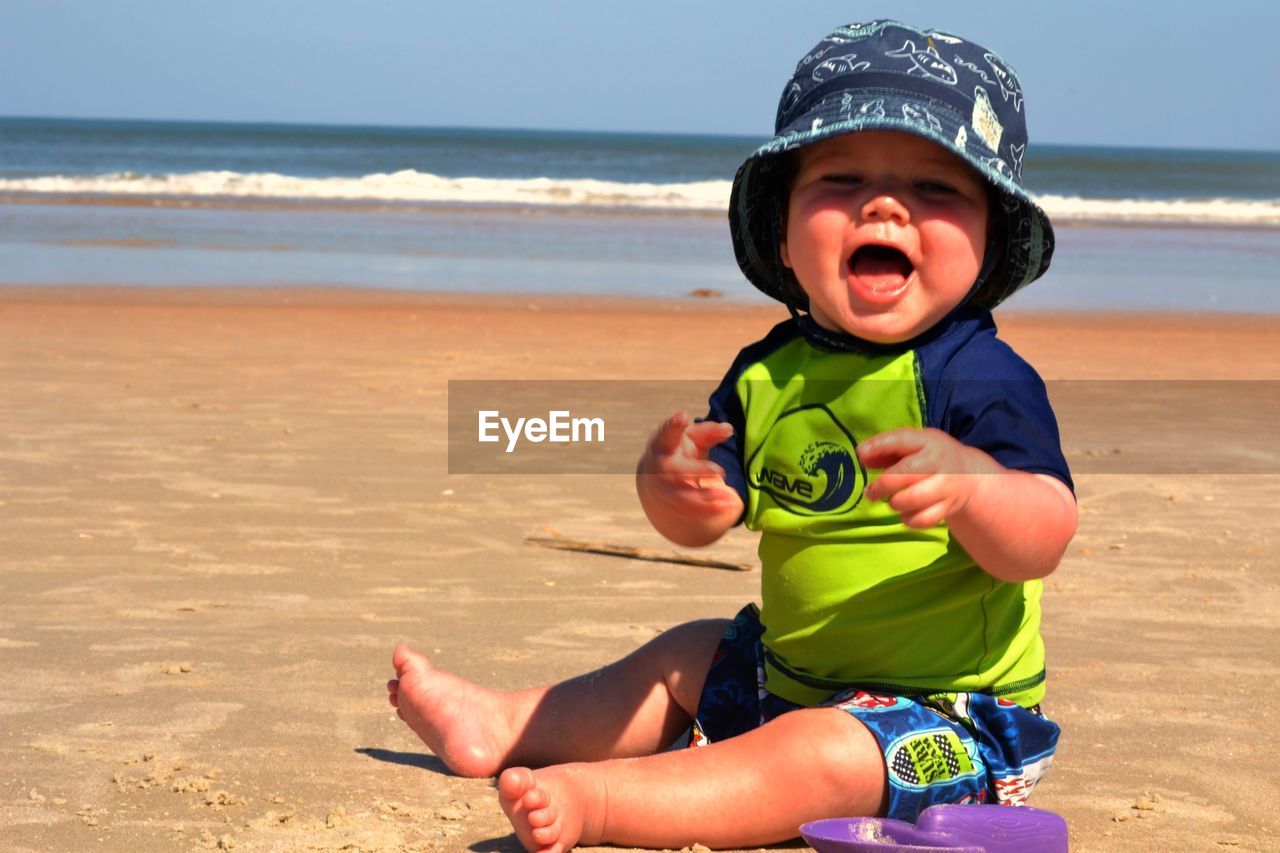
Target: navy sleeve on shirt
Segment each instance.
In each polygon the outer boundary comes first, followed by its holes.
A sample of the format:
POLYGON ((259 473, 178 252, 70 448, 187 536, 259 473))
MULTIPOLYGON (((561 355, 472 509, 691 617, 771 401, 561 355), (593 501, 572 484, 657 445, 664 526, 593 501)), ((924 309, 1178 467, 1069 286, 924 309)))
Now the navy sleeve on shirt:
POLYGON ((745 416, 736 387, 738 377, 745 366, 741 362, 741 355, 709 400, 709 410, 705 419, 730 424, 734 430, 733 435, 709 450, 708 459, 723 468, 725 483, 738 492, 745 506, 747 500, 747 492, 744 467, 742 459, 742 436, 745 429, 745 416))
POLYGON ((1050 475, 1064 482, 1074 493, 1074 485, 1061 446, 1057 423, 1044 383, 1034 369, 994 335, 993 324, 978 333, 957 351, 943 356, 944 361, 923 364, 927 423, 952 435, 966 445, 982 449, 1007 468, 1050 475))

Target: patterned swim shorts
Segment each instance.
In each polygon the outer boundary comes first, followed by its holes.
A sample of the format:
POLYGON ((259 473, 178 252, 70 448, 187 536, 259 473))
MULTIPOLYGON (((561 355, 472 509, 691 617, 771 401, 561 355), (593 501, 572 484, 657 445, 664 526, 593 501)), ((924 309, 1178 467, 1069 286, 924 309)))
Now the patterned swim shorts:
MULTIPOLYGON (((836 693, 820 705, 842 709, 866 725, 882 748, 888 773, 889 801, 886 817, 914 821, 921 811, 934 804, 991 802, 1014 805, 1023 803, 1051 764, 1060 728, 1038 711, 981 693, 941 693, 907 696, 882 695, 853 688, 836 693)), ((739 613, 720 642, 701 695, 690 739, 691 748, 723 740, 761 726, 781 714, 801 708, 764 690, 762 627, 755 606, 750 604, 739 613)))

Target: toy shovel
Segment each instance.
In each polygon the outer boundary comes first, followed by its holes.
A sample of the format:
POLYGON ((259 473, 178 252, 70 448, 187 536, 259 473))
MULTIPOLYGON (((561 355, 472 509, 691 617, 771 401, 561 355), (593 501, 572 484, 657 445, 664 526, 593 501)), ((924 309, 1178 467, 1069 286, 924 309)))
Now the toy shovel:
POLYGON ((1058 814, 1029 807, 1014 807, 998 805, 937 805, 925 809, 914 824, 905 821, 875 818, 828 819, 807 823, 800 827, 801 836, 819 853, 886 853, 889 849, 905 851, 945 851, 949 853, 1022 853, 1027 850, 1042 853, 1067 853, 1068 837, 1066 822, 1058 814))

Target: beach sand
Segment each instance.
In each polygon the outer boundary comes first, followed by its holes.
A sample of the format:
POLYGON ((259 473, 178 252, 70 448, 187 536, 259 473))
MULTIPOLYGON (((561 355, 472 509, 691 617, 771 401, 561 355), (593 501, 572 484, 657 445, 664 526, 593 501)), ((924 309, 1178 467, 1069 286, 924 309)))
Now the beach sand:
MULTIPOLYGON (((738 350, 781 318, 780 309, 694 300, 666 303, 544 298, 481 298, 339 291, 13 288, 0 290, 0 842, 9 851, 234 848, 238 850, 519 850, 487 781, 452 777, 396 717, 384 698, 392 646, 407 640, 443 667, 493 687, 518 687, 574 675, 613 660, 679 620, 730 615, 758 593, 758 574, 545 550, 523 541, 547 525, 573 538, 670 549, 646 524, 627 475, 493 476, 447 473, 447 379, 705 379, 708 392, 738 350)), ((1059 409, 1081 503, 1081 531, 1045 591, 1050 683, 1046 709, 1065 729, 1057 761, 1031 802, 1067 817, 1075 851, 1265 849, 1280 847, 1280 787, 1273 755, 1279 741, 1280 465, 1267 442, 1277 402, 1274 383, 1224 383, 1226 399, 1199 397, 1189 382, 1172 418, 1124 416, 1127 389, 1184 387, 1165 380, 1280 379, 1280 322, 1273 317, 1024 315, 1002 317, 1003 334, 1051 380, 1122 379, 1111 398, 1059 409), (1261 473, 1215 473, 1227 456, 1261 473)), ((754 561, 753 535, 737 529, 707 553, 732 561, 754 561)))

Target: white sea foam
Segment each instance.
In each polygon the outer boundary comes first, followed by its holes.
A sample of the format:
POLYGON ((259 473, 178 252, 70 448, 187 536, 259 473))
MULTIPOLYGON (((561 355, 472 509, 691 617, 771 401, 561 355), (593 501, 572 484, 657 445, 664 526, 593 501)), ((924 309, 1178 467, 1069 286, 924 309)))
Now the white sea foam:
POLYGON ((302 178, 272 173, 202 172, 153 176, 121 173, 87 177, 55 176, 0 180, 0 192, 252 198, 257 199, 318 199, 364 201, 513 204, 543 206, 604 206, 712 210, 726 210, 730 187, 729 181, 707 181, 663 184, 614 182, 590 179, 529 179, 451 178, 410 170, 357 177, 302 178))
MULTIPOLYGON (((272 173, 202 172, 153 176, 121 173, 92 176, 54 176, 0 179, 0 192, 69 196, 134 197, 141 196, 164 197, 392 202, 639 208, 721 212, 727 209, 731 183, 725 180, 666 183, 634 183, 584 179, 535 178, 531 179, 451 178, 409 170, 356 177, 305 178, 272 173)), ((1107 199, 1045 194, 1037 199, 1058 222, 1139 222, 1181 224, 1213 223, 1230 225, 1280 227, 1280 200, 1214 199, 1107 199)))
POLYGON ((1037 200, 1054 221, 1106 222, 1205 223, 1269 226, 1280 226, 1280 199, 1258 200, 1236 199, 1172 199, 1168 200, 1083 198, 1074 196, 1042 195, 1037 200))

